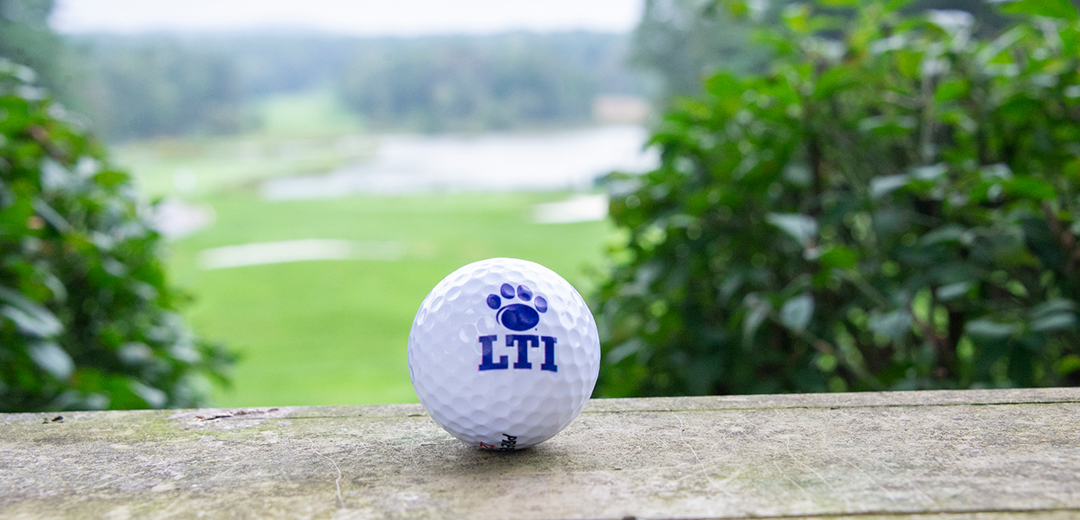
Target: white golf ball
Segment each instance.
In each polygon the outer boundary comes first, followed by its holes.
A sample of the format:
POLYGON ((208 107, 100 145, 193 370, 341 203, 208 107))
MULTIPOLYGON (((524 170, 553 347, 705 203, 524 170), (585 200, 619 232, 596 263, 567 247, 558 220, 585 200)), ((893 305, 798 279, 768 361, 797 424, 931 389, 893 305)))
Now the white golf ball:
POLYGON ((408 352, 410 375, 416 394, 429 415, 443 428, 462 441, 479 448, 507 451, 525 448, 547 440, 563 429, 578 415, 592 393, 599 371, 600 349, 595 321, 584 300, 564 278, 537 263, 516 259, 494 258, 469 264, 448 275, 428 294, 417 312, 409 335, 408 352))

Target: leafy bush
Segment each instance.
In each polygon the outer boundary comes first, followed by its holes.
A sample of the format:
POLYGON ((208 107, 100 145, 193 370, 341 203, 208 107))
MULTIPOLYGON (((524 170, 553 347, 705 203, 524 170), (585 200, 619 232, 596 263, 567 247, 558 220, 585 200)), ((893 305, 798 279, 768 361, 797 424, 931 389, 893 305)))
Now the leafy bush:
POLYGON ((32 71, 0 59, 0 412, 90 408, 188 407, 206 403, 206 375, 220 379, 233 357, 222 349, 199 340, 188 331, 176 309, 186 300, 167 284, 159 254, 161 239, 148 220, 148 207, 138 204, 129 177, 108 164, 103 148, 70 119, 63 109, 30 83, 32 71))
POLYGON ((1076 314, 1080 289, 1080 15, 1069 0, 1020 0, 1002 9, 1016 17, 1012 26, 991 41, 975 38, 970 15, 953 11, 906 18, 892 4, 830 0, 827 8, 798 3, 785 9, 783 27, 765 35, 777 57, 768 74, 740 77, 721 73, 707 80, 702 98, 683 100, 657 129, 651 142, 661 149, 661 166, 645 175, 612 174, 610 213, 624 235, 610 255, 612 266, 596 306, 605 354, 598 394, 606 396, 1077 385, 1080 374, 1080 341, 1076 314))

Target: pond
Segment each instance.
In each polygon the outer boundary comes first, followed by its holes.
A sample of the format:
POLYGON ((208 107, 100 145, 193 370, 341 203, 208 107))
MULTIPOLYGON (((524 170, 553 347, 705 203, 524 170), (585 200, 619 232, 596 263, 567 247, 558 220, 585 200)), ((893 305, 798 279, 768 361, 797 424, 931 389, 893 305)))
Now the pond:
POLYGON ((643 148, 649 134, 640 126, 604 126, 599 127, 539 133, 505 133, 470 135, 387 135, 379 137, 375 159, 322 175, 281 178, 266 181, 260 190, 266 200, 333 198, 356 194, 382 194, 389 195, 467 191, 582 190, 591 188, 596 178, 614 170, 645 171, 657 165, 657 153, 643 148))

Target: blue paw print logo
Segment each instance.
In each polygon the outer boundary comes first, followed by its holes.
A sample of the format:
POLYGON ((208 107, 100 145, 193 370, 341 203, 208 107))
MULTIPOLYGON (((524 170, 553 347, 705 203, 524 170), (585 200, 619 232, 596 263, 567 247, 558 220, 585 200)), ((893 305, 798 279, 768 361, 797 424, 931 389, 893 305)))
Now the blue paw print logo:
POLYGON ((545 313, 548 309, 548 304, 545 298, 538 295, 534 297, 532 292, 526 285, 518 285, 516 289, 511 285, 504 283, 500 289, 500 294, 490 294, 487 298, 487 305, 493 309, 497 309, 496 320, 509 329, 517 331, 525 331, 533 328, 539 323, 540 313, 545 313), (511 300, 515 297, 520 300, 527 302, 532 301, 532 305, 524 303, 511 303, 503 306, 503 299, 511 300))

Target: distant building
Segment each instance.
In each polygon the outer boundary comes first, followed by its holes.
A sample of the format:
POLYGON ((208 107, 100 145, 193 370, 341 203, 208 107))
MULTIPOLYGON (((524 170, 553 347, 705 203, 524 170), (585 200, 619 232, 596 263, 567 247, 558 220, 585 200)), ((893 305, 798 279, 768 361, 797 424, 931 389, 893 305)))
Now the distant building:
POLYGON ((636 96, 618 95, 599 95, 593 102, 592 111, 594 121, 601 124, 642 124, 651 113, 651 107, 645 99, 636 96))

